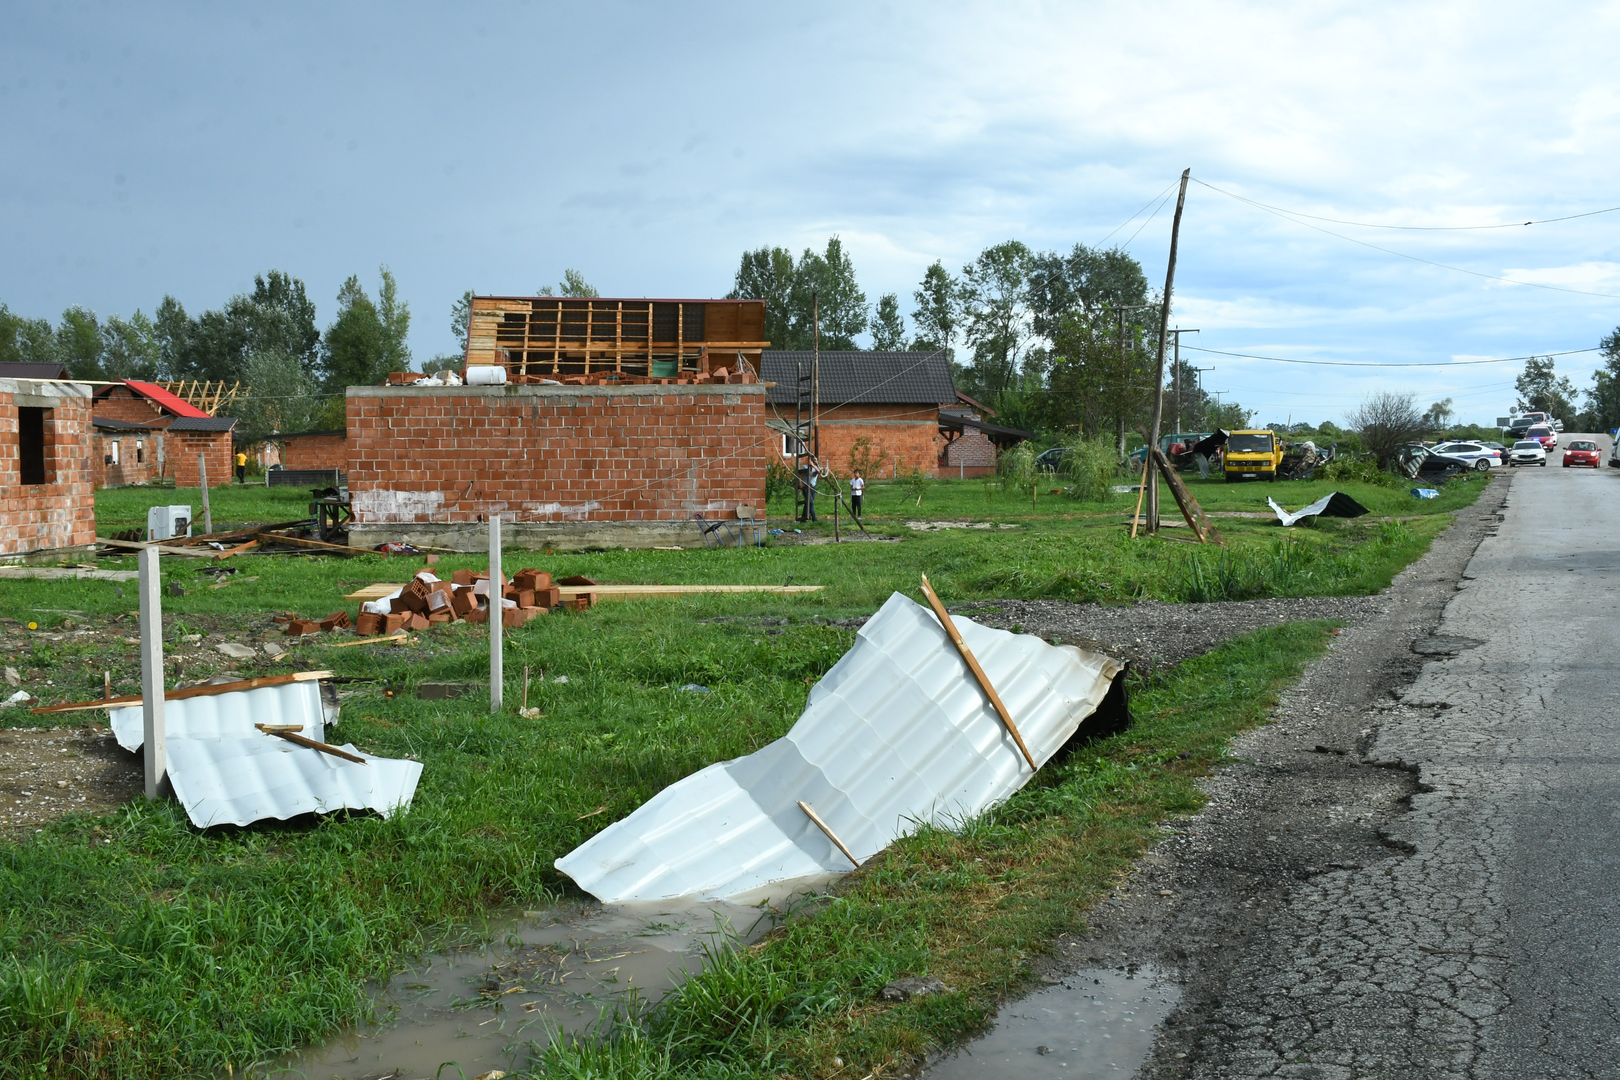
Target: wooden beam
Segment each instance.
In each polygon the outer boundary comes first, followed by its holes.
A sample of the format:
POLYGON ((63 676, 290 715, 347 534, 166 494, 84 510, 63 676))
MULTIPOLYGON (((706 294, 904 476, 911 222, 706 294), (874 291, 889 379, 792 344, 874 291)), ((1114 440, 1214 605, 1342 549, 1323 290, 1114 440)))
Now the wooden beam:
POLYGON ((922 579, 922 589, 931 607, 951 640, 988 698, 1032 770, 1039 769, 1002 700, 958 630, 953 621, 924 575, 922 579))
POLYGON ((254 534, 261 540, 267 542, 279 542, 321 550, 350 555, 369 554, 379 554, 371 549, 358 548, 295 537, 267 531, 260 531, 254 534))
MULTIPOLYGON (((213 695, 329 678, 333 673, 328 670, 314 670, 222 683, 165 690, 164 700, 171 700, 213 695)), ((68 703, 38 707, 30 711, 36 714, 48 714, 106 708, 139 703, 143 700, 141 694, 86 702, 68 703)))
POLYGON ((96 537, 94 542, 137 552, 149 548, 153 548, 164 554, 182 557, 199 558, 209 558, 216 553, 210 550, 203 550, 152 543, 135 542, 96 537))
POLYGON ((826 836, 857 868, 861 863, 855 858, 850 850, 837 836, 831 829, 807 803, 801 800, 797 805, 826 836))
POLYGON ((276 725, 255 724, 256 728, 265 733, 323 753, 363 765, 369 763, 364 758, 328 744, 311 739, 283 729, 276 725))

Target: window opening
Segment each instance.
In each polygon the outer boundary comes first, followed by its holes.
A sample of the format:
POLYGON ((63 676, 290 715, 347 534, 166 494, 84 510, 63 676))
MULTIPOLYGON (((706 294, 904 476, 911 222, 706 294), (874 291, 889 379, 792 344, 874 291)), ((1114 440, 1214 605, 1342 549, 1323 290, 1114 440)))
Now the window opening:
POLYGON ((20 406, 18 412, 20 482, 25 485, 39 485, 47 483, 45 442, 46 414, 48 410, 44 408, 20 406))
POLYGON ((136 463, 140 464, 144 462, 143 440, 137 440, 136 445, 136 463))

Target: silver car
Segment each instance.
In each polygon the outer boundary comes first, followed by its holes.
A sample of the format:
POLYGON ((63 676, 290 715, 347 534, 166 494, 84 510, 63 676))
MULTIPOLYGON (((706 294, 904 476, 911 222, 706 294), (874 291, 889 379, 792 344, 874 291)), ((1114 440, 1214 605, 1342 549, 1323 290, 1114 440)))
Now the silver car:
POLYGON ((1453 442, 1441 444, 1432 449, 1435 453, 1468 461, 1477 471, 1486 471, 1503 463, 1499 452, 1481 443, 1467 442, 1453 442))
POLYGON ((1547 466, 1547 454, 1546 450, 1540 441, 1533 439, 1523 439, 1514 443, 1509 453, 1509 466, 1530 465, 1539 465, 1543 467, 1547 466))

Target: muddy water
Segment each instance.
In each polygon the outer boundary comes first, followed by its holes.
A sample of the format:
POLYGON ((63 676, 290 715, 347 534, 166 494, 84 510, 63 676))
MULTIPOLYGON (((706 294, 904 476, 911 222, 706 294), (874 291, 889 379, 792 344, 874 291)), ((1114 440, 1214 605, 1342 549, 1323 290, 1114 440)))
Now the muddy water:
POLYGON ((924 1074, 926 1080, 1051 1080, 1134 1075, 1154 1046, 1157 1025, 1168 1015, 1179 997, 1179 990, 1146 967, 1126 970, 1106 969, 1084 970, 1002 1009, 991 1032, 932 1065, 924 1074))
POLYGON ((272 1080, 366 1080, 480 1076, 492 1070, 515 1071, 556 1031, 579 1032, 593 1027, 634 989, 641 1001, 656 1001, 681 972, 700 967, 703 947, 730 933, 745 941, 770 929, 768 909, 711 902, 683 903, 625 906, 610 910, 584 905, 529 912, 499 923, 489 946, 436 954, 391 981, 376 1003, 389 1022, 350 1029, 327 1044, 296 1055, 257 1075, 272 1080))

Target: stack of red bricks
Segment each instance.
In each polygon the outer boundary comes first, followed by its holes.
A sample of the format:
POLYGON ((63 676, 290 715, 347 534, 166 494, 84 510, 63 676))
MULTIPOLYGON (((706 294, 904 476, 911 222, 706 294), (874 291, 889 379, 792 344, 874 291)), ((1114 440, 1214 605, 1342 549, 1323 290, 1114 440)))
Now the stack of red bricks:
MULTIPOLYGON (((502 622, 503 627, 520 627, 534 616, 544 614, 561 602, 560 591, 553 583, 549 572, 527 568, 519 571, 509 582, 503 582, 500 591, 502 622)), ((487 573, 462 570, 453 575, 458 582, 465 578, 484 601, 485 606, 469 613, 468 622, 487 622, 489 615, 488 599, 491 592, 487 573)))
POLYGON ((275 617, 275 622, 285 624, 287 636, 298 636, 351 628, 352 623, 346 610, 338 610, 319 620, 310 620, 300 619, 293 613, 275 617))
MULTIPOLYGON (((487 622, 490 591, 488 573, 466 570, 456 571, 450 581, 440 580, 430 571, 423 570, 416 575, 389 603, 389 613, 361 612, 355 629, 361 637, 392 634, 400 630, 421 630, 435 624, 452 622, 460 619, 476 623, 487 622)), ((520 570, 511 581, 501 583, 503 626, 519 627, 536 615, 543 614, 560 603, 560 591, 552 584, 549 573, 531 569, 520 570)))

